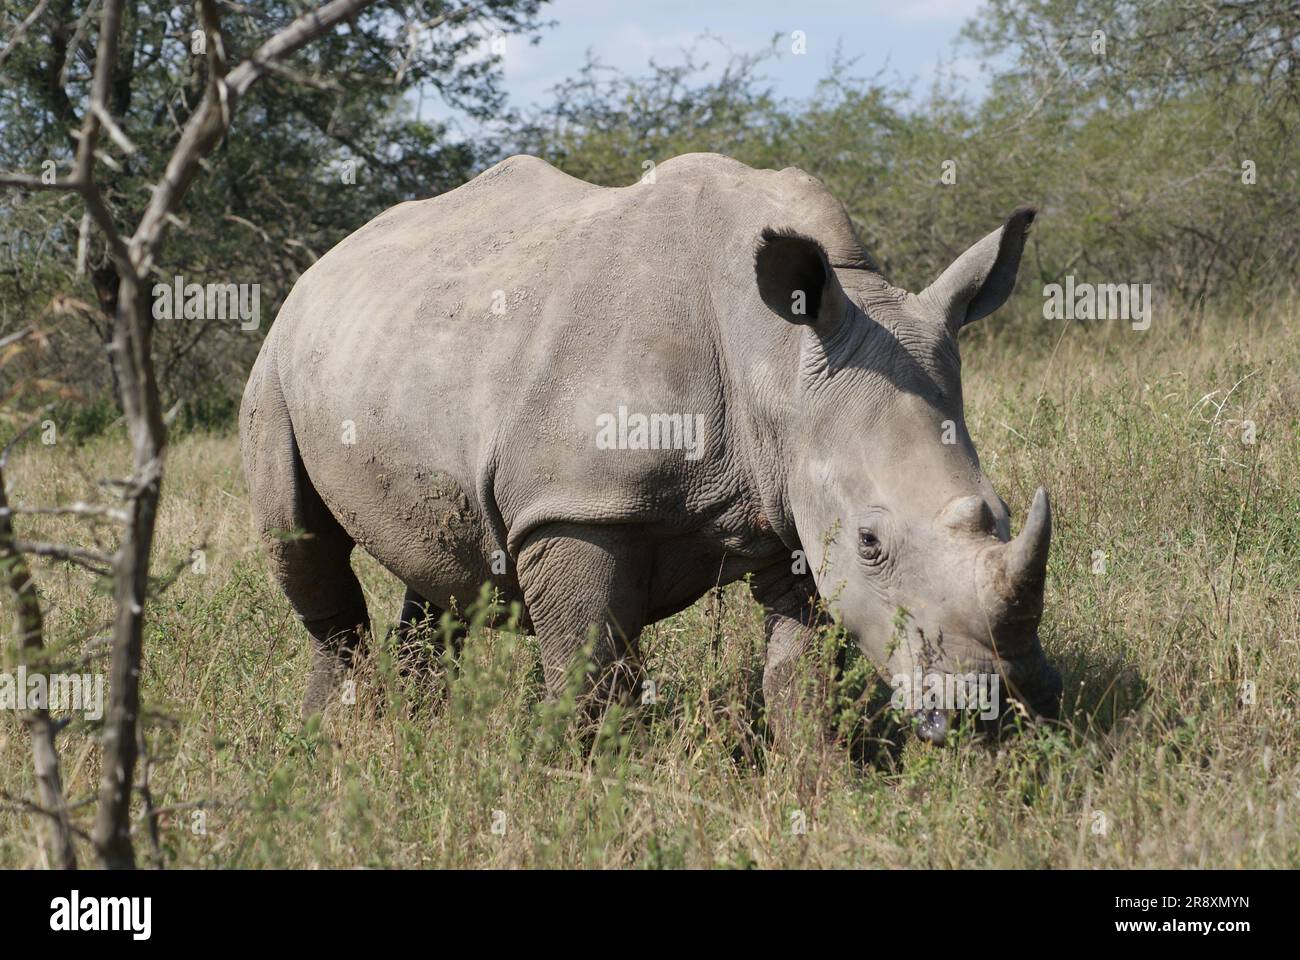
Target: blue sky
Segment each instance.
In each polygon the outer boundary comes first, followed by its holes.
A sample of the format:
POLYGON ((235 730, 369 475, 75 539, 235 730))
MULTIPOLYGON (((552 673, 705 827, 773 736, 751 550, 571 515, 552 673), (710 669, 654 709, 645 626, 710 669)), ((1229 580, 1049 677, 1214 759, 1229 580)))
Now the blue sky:
MULTIPOLYGON (((926 92, 940 63, 947 64, 965 90, 977 97, 985 87, 978 62, 952 48, 960 27, 978 8, 981 0, 840 0, 557 0, 543 7, 543 18, 557 21, 556 26, 544 32, 540 45, 530 46, 521 38, 508 38, 504 60, 506 88, 515 107, 548 100, 547 89, 580 68, 589 47, 603 63, 634 73, 642 72, 651 58, 665 65, 682 61, 681 50, 696 43, 705 32, 715 35, 736 53, 765 50, 774 34, 782 34, 781 57, 765 65, 763 72, 780 95, 806 97, 825 73, 838 43, 847 57, 858 58, 853 73, 870 77, 885 67, 884 81, 926 92), (791 53, 791 33, 801 29, 807 38, 807 53, 799 57, 791 53)), ((703 41, 696 48, 698 58, 720 68, 727 58, 726 50, 715 41, 703 41)))

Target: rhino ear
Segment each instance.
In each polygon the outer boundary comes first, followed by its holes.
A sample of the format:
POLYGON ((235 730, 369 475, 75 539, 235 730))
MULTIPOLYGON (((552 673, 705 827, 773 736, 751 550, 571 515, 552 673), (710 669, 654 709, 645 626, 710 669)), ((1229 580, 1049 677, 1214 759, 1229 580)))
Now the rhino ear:
POLYGON ((1002 227, 986 236, 968 249, 941 274, 920 296, 940 310, 954 335, 962 326, 991 314, 1005 302, 1014 289, 1021 258, 1028 231, 1038 211, 1032 207, 1022 207, 1014 211, 1002 227))
POLYGON ((762 231, 754 262, 758 292, 767 306, 790 323, 810 326, 826 337, 848 314, 849 301, 838 281, 822 245, 814 239, 789 230, 777 230, 769 227, 762 231))

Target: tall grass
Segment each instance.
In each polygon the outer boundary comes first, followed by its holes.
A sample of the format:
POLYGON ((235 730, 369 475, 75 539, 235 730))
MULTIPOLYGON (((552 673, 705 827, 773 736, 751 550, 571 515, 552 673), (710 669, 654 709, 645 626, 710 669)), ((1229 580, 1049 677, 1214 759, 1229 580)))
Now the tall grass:
MULTIPOLYGON (((1248 315, 1158 316, 1151 328, 986 322, 963 342, 968 418, 987 472, 1019 517, 1039 482, 1051 490, 1056 520, 1042 642, 1067 681, 1064 722, 992 745, 969 740, 938 750, 914 740, 880 708, 883 688, 854 668, 843 695, 854 748, 828 749, 808 724, 784 754, 767 746, 757 697, 762 659, 762 615, 738 584, 647 630, 642 644, 660 699, 611 723, 597 740, 575 736, 566 703, 541 704, 535 641, 477 623, 456 674, 414 691, 394 666, 390 642, 380 636, 359 677, 356 701, 305 727, 297 711, 307 672, 306 640, 254 544, 234 437, 193 433, 172 448, 154 572, 182 571, 151 609, 144 677, 149 782, 160 842, 153 851, 141 801, 140 857, 185 867, 458 866, 602 867, 1027 866, 1300 867, 1300 345, 1292 306, 1248 315), (205 572, 195 573, 194 549, 204 549, 205 572)), ((45 504, 87 497, 95 478, 125 469, 126 451, 119 441, 98 437, 81 446, 29 444, 10 464, 14 501, 45 504)), ((110 601, 78 571, 47 564, 38 575, 59 657, 97 656, 110 601)), ((75 719, 61 738, 67 788, 74 803, 93 796, 100 758, 93 725, 75 719)), ((33 795, 25 733, 11 712, 0 717, 0 783, 14 796, 33 795)), ((31 814, 0 804, 0 866, 38 866, 41 858, 31 814)), ((376 624, 397 615, 400 586, 367 557, 356 561, 376 624)), ((85 539, 94 536, 67 518, 21 518, 26 535, 85 539)))

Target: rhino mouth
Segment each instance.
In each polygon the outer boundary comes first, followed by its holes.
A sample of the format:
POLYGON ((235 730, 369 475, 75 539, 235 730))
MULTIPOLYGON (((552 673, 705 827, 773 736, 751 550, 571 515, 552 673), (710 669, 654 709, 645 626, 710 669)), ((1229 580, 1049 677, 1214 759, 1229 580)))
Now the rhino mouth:
POLYGON ((1050 664, 1040 650, 1029 656, 1012 660, 987 659, 976 662, 963 662, 949 670, 937 669, 929 676, 936 678, 978 678, 982 684, 986 678, 997 677, 997 690, 994 699, 968 697, 967 702, 922 705, 912 711, 914 733, 923 740, 937 746, 944 744, 960 713, 965 712, 974 715, 980 734, 999 738, 1022 726, 1026 721, 1030 724, 1055 721, 1060 717, 1063 682, 1059 671, 1050 664))

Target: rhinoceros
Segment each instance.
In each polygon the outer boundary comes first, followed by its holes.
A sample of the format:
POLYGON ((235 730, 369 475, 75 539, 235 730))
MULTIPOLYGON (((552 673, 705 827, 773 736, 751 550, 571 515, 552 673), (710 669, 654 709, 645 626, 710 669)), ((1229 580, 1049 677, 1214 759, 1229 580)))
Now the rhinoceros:
MULTIPOLYGON (((401 628, 465 605, 486 583, 522 608, 522 628, 537 635, 547 691, 556 696, 583 655, 592 699, 625 696, 639 674, 638 634, 647 626, 686 608, 715 586, 746 578, 765 615, 764 697, 770 711, 790 702, 822 611, 827 612, 886 676, 989 674, 1034 716, 1055 716, 1062 684, 1038 640, 1050 536, 1049 498, 1039 487, 1019 534, 1012 540, 1008 509, 983 472, 964 419, 957 332, 997 309, 1012 292, 1033 209, 1019 208, 916 295, 890 284, 863 246, 844 208, 818 180, 798 169, 757 170, 718 154, 689 154, 667 161, 636 185, 612 188, 583 183, 535 157, 514 155, 449 193, 392 207, 342 241, 302 275, 283 304, 250 374, 240 414, 242 454, 255 524, 277 580, 311 638, 313 661, 303 711, 321 710, 369 629, 369 614, 349 556, 358 545, 407 586, 401 628)), ((942 742, 950 711, 925 712, 921 736, 942 742)))

